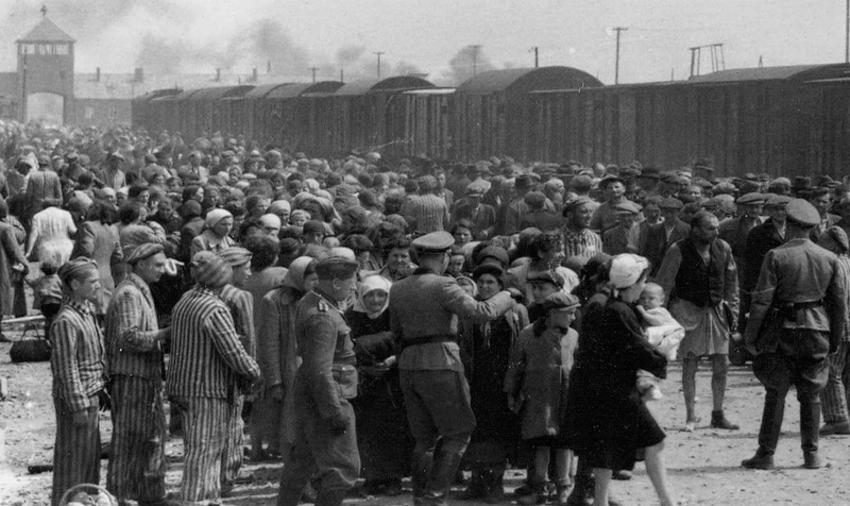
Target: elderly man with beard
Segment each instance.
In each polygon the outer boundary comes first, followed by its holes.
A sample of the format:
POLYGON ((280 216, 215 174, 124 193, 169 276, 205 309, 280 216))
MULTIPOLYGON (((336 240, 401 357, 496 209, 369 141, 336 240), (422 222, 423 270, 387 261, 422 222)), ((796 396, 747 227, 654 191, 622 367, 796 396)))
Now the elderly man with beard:
POLYGON ((699 421, 695 414, 695 379, 699 358, 709 355, 712 365, 712 386, 713 406, 711 427, 732 430, 740 428, 725 418, 723 406, 728 370, 729 337, 734 330, 739 300, 737 270, 730 245, 718 237, 719 224, 716 217, 707 211, 700 211, 692 218, 690 236, 670 246, 658 271, 656 282, 664 288, 664 292, 670 294, 669 310, 687 331, 678 352, 683 359, 683 388, 687 416, 685 429, 692 432, 699 421))
POLYGON ((163 350, 170 337, 170 328, 160 329, 149 284, 157 282, 165 271, 167 261, 162 244, 146 243, 135 248, 126 259, 132 270, 117 287, 107 310, 105 321, 107 358, 110 380, 109 390, 112 398, 113 430, 112 442, 113 446, 108 468, 107 487, 120 501, 133 500, 147 506, 171 504, 165 499, 165 476, 166 466, 164 456, 166 435, 163 389, 164 357, 163 350))

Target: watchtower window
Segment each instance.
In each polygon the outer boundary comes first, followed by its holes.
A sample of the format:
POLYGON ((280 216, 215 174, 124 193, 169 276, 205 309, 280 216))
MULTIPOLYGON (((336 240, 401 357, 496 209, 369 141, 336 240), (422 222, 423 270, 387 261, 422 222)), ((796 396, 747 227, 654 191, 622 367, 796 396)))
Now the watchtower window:
POLYGON ((27 43, 25 44, 21 44, 21 53, 24 54, 51 55, 69 55, 69 45, 66 43, 41 43, 37 44, 27 43))
POLYGON ((60 55, 68 55, 69 53, 69 48, 68 44, 63 43, 59 43, 54 45, 55 49, 55 54, 60 55))
POLYGON ((24 54, 36 54, 36 44, 21 44, 21 53, 24 54))

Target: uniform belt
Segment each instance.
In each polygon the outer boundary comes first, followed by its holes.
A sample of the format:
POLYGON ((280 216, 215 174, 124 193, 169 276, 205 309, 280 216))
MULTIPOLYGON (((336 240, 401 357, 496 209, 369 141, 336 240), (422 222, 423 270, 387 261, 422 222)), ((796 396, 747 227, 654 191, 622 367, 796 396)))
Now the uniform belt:
POLYGON ((794 302, 780 302, 776 304, 776 307, 779 311, 780 315, 784 316, 784 319, 789 320, 796 320, 796 315, 799 310, 811 309, 824 306, 823 300, 816 300, 818 301, 794 302))
POLYGON ((451 342, 456 342, 456 336, 450 335, 427 335, 411 338, 406 338, 402 339, 402 347, 405 348, 413 346, 432 343, 451 342))

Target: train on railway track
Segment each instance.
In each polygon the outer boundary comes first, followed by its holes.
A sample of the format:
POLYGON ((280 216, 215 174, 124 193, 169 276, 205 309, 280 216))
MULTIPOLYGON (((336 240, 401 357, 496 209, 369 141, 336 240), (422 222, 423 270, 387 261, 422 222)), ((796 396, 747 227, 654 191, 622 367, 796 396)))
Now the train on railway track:
POLYGON ((262 144, 325 157, 376 150, 391 158, 415 157, 468 162, 503 154, 520 161, 629 163, 636 160, 666 171, 700 162, 715 167, 717 175, 733 176, 748 173, 845 175, 850 161, 850 64, 828 64, 724 70, 677 81, 607 86, 583 70, 561 66, 485 71, 453 88, 439 87, 419 76, 401 76, 345 83, 333 81, 157 90, 132 100, 132 125, 152 131, 179 132, 186 141, 218 132, 224 135, 242 134, 262 144))

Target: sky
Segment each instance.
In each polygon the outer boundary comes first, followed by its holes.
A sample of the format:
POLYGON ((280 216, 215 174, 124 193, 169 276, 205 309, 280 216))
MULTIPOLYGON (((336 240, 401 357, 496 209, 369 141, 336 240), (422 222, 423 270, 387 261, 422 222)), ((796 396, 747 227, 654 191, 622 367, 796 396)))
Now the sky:
MULTIPOLYGON (((130 72, 141 65, 146 73, 215 72, 215 68, 248 74, 254 66, 264 70, 270 61, 274 72, 308 81, 314 66, 319 79, 338 78, 341 67, 347 79, 375 76, 376 51, 382 51, 383 74, 418 72, 441 84, 453 85, 471 75, 472 45, 479 45, 478 69, 533 66, 532 46, 539 47, 540 65, 566 65, 585 70, 607 84, 614 83, 616 36, 611 28, 622 25, 620 82, 645 82, 687 78, 690 69, 690 46, 723 42, 726 68, 755 67, 761 57, 765 66, 840 62, 844 60, 845 0, 521 0, 66 0, 47 3, 48 16, 76 40, 76 71, 130 72)), ((40 20, 42 0, 0 0, 0 69, 15 69, 15 42, 40 20)), ((712 68, 707 50, 702 61, 703 73, 712 68)))

